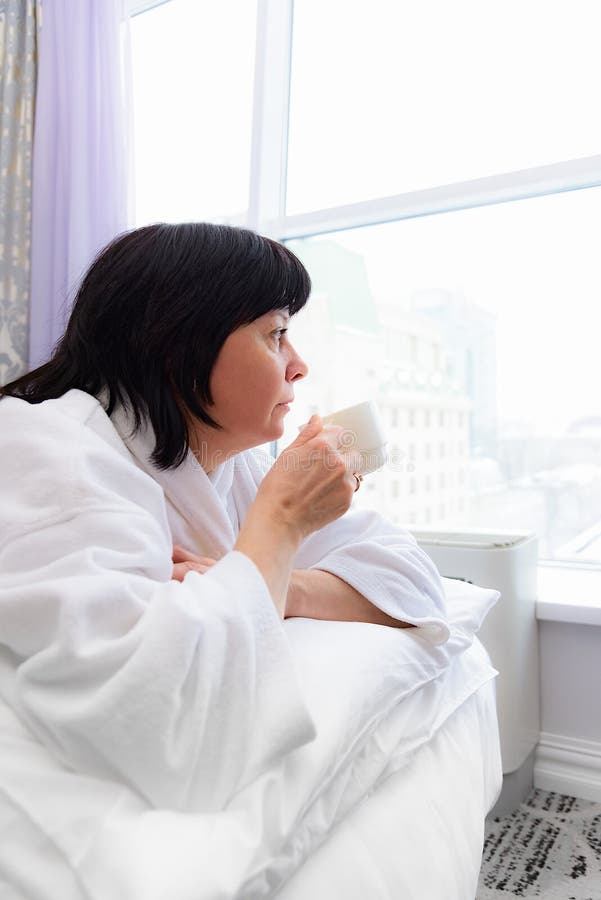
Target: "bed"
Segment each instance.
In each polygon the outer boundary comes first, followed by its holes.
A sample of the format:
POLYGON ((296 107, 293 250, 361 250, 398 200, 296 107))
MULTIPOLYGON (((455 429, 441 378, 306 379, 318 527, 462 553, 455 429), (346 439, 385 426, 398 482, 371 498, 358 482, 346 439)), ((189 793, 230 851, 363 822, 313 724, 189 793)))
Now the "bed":
POLYGON ((317 726, 317 738, 278 761, 231 797, 225 810, 191 813, 151 808, 128 785, 66 770, 20 723, 6 702, 0 706, 0 895, 3 900, 108 900, 119 896, 131 900, 259 900, 304 900, 308 899, 473 900, 480 865, 485 815, 495 802, 502 780, 494 689, 495 670, 475 634, 498 593, 445 579, 452 637, 445 645, 430 645, 413 629, 395 629, 366 624, 292 619, 285 622, 302 689, 317 726))
POLYGON ((310 897, 333 900, 474 900, 480 870, 484 817, 492 806, 500 788, 499 759, 493 682, 487 682, 465 701, 402 769, 392 774, 343 819, 274 896, 278 900, 306 900, 310 897))

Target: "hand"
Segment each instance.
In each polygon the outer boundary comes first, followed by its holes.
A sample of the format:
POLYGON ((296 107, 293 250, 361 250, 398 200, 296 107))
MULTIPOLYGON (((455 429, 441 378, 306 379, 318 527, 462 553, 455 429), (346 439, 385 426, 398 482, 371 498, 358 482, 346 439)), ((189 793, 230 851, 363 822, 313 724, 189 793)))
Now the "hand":
POLYGON ((336 427, 324 429, 319 416, 313 416, 294 441, 278 458, 263 480, 243 523, 234 548, 248 556, 260 571, 267 585, 280 618, 284 618, 289 580, 294 557, 303 538, 342 515, 349 507, 357 483, 352 473, 360 466, 360 453, 339 453, 337 448, 343 429, 336 427))
POLYGON ((199 556, 188 551, 178 545, 174 545, 172 555, 173 567, 172 580, 183 581, 186 574, 190 571, 196 571, 203 574, 218 561, 211 558, 199 556))
POLYGON ((356 487, 356 480, 353 474, 362 462, 360 454, 356 451, 344 452, 340 451, 340 439, 345 429, 331 425, 324 427, 319 416, 314 415, 292 444, 282 452, 261 484, 253 506, 267 515, 268 520, 288 525, 301 539, 339 517, 348 510, 356 487))

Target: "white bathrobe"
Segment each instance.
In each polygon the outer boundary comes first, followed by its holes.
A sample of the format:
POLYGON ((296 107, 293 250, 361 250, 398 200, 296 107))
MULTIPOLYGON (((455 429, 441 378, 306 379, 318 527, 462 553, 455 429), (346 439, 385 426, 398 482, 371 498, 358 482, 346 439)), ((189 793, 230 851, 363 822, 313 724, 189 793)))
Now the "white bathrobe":
MULTIPOLYGON (((153 806, 184 811, 222 810, 228 799, 284 755, 315 738, 315 727, 302 695, 285 630, 260 572, 247 556, 232 549, 240 525, 271 460, 257 451, 241 453, 207 476, 191 453, 180 468, 162 473, 148 462, 153 437, 147 429, 130 438, 131 423, 120 409, 109 420, 97 398, 73 389, 61 398, 34 405, 11 397, 0 400, 0 689, 3 699, 62 763, 81 773, 124 781, 153 806), (205 574, 188 573, 182 583, 171 580, 173 542, 220 561, 205 574)), ((304 541, 295 560, 295 568, 317 567, 338 575, 390 615, 417 625, 426 642, 443 643, 448 637, 443 587, 436 569, 411 536, 371 512, 351 511, 304 541)))

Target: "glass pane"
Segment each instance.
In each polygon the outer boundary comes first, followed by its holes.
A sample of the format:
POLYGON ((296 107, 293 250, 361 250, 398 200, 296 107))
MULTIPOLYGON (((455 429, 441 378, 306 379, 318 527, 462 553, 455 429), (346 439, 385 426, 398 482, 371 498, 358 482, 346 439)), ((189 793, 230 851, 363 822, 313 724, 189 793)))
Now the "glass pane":
POLYGON ((212 220, 244 214, 248 206, 256 19, 256 0, 173 0, 131 19, 134 93, 136 193, 136 224, 160 221, 212 220))
POLYGON ((313 412, 325 413, 372 397, 378 402, 389 436, 389 461, 381 471, 366 477, 356 503, 374 507, 394 521, 405 524, 537 531, 542 558, 581 558, 585 545, 601 564, 601 527, 601 361, 598 313, 601 302, 598 227, 601 216, 601 187, 358 229, 288 242, 309 269, 314 286, 308 305, 291 323, 291 338, 310 366, 310 375, 299 386, 281 446, 294 438, 297 427, 313 412))
POLYGON ((501 2, 425 0, 401 3, 390 0, 294 0, 294 19, 287 213, 299 213, 596 154, 601 146, 601 117, 597 114, 601 76, 601 4, 594 0, 574 0, 570 3, 545 0, 505 0, 501 2))

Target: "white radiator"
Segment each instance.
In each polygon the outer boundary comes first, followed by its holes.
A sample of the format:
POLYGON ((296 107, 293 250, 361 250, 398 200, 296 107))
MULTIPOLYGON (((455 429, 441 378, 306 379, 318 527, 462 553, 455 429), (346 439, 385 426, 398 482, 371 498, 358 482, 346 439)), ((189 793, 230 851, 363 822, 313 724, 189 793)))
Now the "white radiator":
POLYGON ((445 532, 407 526, 420 545, 434 561, 441 575, 464 580, 481 586, 499 590, 502 596, 488 615, 478 636, 486 648, 499 675, 497 682, 497 703, 504 774, 512 773, 521 766, 537 744, 540 732, 538 639, 536 615, 538 544, 536 536, 530 533, 492 533, 478 530, 445 532))

